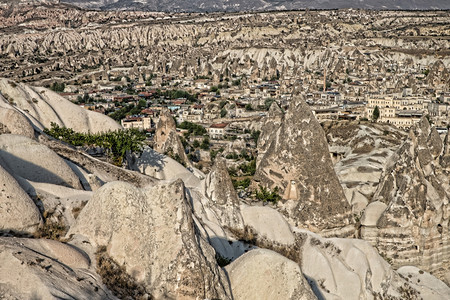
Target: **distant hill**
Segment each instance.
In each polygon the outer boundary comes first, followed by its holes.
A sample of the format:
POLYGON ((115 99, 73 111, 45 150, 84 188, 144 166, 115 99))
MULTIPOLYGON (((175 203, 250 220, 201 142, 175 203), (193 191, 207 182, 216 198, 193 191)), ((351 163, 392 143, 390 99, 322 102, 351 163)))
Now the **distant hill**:
POLYGON ((189 1, 183 0, 61 0, 61 2, 73 4, 85 8, 109 10, 138 10, 155 11, 178 12, 202 12, 225 11, 246 11, 255 10, 259 11, 270 10, 289 10, 310 8, 311 9, 330 9, 351 8, 374 9, 396 9, 409 10, 450 9, 450 0, 193 0, 189 1))

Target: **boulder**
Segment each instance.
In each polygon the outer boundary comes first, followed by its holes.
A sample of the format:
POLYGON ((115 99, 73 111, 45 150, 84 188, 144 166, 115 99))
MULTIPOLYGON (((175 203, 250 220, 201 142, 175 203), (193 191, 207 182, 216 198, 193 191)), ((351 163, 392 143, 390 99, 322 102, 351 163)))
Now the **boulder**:
POLYGON ((47 147, 25 136, 6 134, 0 136, 0 164, 14 176, 18 176, 32 181, 49 183, 66 186, 78 189, 83 189, 79 179, 69 166, 55 153, 47 147))
POLYGON ((77 235, 83 236, 95 247, 106 247, 107 254, 126 270, 137 282, 144 285, 149 293, 156 299, 165 298, 181 298, 185 299, 212 298, 229 299, 230 295, 226 277, 222 270, 217 266, 214 256, 214 250, 199 236, 192 217, 192 211, 185 196, 185 189, 181 179, 167 185, 160 185, 150 188, 140 189, 123 182, 113 182, 105 185, 97 191, 80 214, 75 225, 68 231, 68 236, 77 235))
POLYGON ((275 299, 310 300, 317 299, 307 282, 303 276, 302 271, 298 264, 273 251, 262 249, 254 249, 243 255, 229 265, 224 267, 229 277, 234 299, 238 300, 243 299, 275 299))
POLYGON ((5 169, 0 166, 0 232, 10 231, 33 234, 42 224, 42 220, 38 209, 33 201, 17 182, 5 169))
POLYGON ((361 220, 361 225, 364 226, 376 226, 379 219, 385 210, 386 210, 387 206, 384 202, 376 201, 371 203, 365 208, 361 220))

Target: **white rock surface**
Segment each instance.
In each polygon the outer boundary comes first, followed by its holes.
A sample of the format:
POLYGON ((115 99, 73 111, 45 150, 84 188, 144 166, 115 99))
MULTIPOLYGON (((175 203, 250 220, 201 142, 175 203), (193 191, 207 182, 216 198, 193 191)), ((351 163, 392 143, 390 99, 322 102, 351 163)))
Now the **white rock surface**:
POLYGON ((254 249, 243 255, 229 265, 225 267, 229 277, 234 299, 239 300, 249 300, 253 299, 258 300, 284 299, 301 300, 310 300, 317 299, 304 277, 298 264, 273 251, 262 249, 254 249))
POLYGON ((417 290, 419 290, 421 295, 422 299, 431 300, 442 300, 449 299, 450 295, 450 287, 440 280, 428 273, 423 271, 416 267, 412 266, 403 266, 396 271, 405 277, 411 284, 415 285, 417 290))
POLYGON ((90 263, 87 257, 71 246, 50 240, 23 239, 0 237, 0 298, 5 299, 66 299, 117 299, 103 285, 99 276, 89 269, 90 263))
POLYGON ((78 189, 83 189, 79 179, 69 166, 55 153, 47 147, 25 136, 6 134, 0 136, 0 164, 14 176, 18 176, 32 181, 49 183, 66 186, 78 189))
POLYGON ((131 165, 131 169, 134 170, 139 171, 144 174, 161 180, 167 180, 172 181, 178 179, 182 179, 184 183, 187 187, 198 187, 200 184, 200 179, 182 165, 173 159, 150 148, 151 147, 146 147, 140 157, 131 165))
POLYGON ((14 109, 14 107, 6 103, 2 95, 0 95, 0 133, 8 133, 27 136, 27 137, 32 138, 34 137, 34 129, 29 121, 23 114, 18 111, 14 109))
POLYGON ((54 92, 44 88, 28 86, 22 83, 15 83, 7 79, 0 79, 0 93, 7 96, 10 102, 14 103, 15 107, 28 117, 35 126, 41 129, 45 127, 50 128, 51 122, 70 128, 78 132, 88 132, 95 133, 119 129, 122 127, 112 119, 102 114, 86 110, 73 103, 54 92))
POLYGON ((252 228, 257 233, 259 237, 264 238, 270 241, 278 243, 282 245, 289 245, 295 243, 295 238, 288 223, 279 212, 267 206, 250 206, 243 204, 241 207, 241 212, 244 220, 244 224, 252 228))
POLYGON ((214 298, 229 299, 229 289, 224 272, 216 265, 213 248, 197 235, 192 215, 192 211, 185 197, 184 184, 179 180, 169 185, 161 185, 145 189, 139 189, 129 184, 122 182, 108 183, 97 191, 78 217, 76 225, 70 229, 68 236, 78 234, 85 237, 95 247, 106 246, 108 255, 120 265, 124 265, 127 273, 134 277, 140 283, 144 284, 155 299, 168 298, 194 299, 201 298, 214 298))
POLYGON ((376 201, 371 203, 365 208, 361 220, 361 225, 366 226, 376 226, 377 222, 385 210, 386 210, 387 206, 384 202, 376 201))
POLYGON ((42 223, 42 219, 38 209, 33 201, 21 187, 18 183, 5 169, 0 166, 0 231, 13 231, 25 233, 34 233, 42 223))
POLYGON ((301 268, 318 298, 325 299, 340 299, 344 300, 359 299, 377 299, 392 299, 415 299, 419 294, 419 290, 400 277, 387 262, 382 259, 375 249, 366 241, 354 239, 330 238, 326 239, 307 231, 297 229, 294 231, 302 237, 303 244, 301 268))

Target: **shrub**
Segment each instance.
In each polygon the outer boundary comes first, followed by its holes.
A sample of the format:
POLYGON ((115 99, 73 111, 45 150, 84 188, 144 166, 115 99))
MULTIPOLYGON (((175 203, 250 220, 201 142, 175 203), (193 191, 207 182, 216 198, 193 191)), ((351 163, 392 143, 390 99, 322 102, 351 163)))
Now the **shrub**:
POLYGON ((127 151, 136 152, 140 152, 144 144, 143 142, 146 138, 145 134, 135 129, 113 131, 99 134, 79 133, 70 128, 60 127, 55 123, 51 122, 51 129, 44 129, 45 133, 57 139, 61 140, 74 146, 98 146, 106 149, 109 157, 112 159, 114 164, 121 166, 124 157, 127 151))
POLYGON ((259 187, 259 191, 256 192, 256 199, 266 202, 270 202, 275 203, 280 200, 281 200, 281 196, 279 194, 279 189, 280 188, 276 187, 272 190, 270 190, 260 185, 259 187))

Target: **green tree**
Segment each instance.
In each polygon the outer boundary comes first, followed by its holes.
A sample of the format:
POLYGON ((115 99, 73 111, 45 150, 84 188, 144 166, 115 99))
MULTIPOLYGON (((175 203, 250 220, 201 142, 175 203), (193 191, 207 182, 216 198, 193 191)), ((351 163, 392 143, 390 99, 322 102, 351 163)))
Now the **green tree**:
POLYGON ((380 115, 379 107, 377 106, 376 105, 373 111, 372 118, 372 119, 375 123, 376 122, 380 115))

